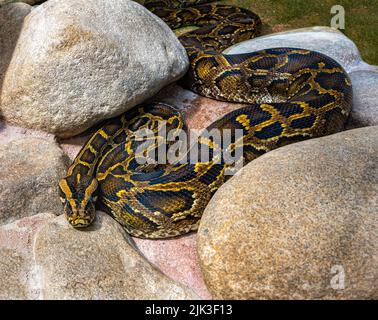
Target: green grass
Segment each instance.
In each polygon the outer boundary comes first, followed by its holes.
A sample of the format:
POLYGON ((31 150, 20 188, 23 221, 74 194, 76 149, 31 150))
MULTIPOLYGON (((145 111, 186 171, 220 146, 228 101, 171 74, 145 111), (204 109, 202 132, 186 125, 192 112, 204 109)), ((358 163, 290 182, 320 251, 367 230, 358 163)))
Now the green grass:
POLYGON ((345 30, 341 30, 343 33, 354 41, 358 47, 365 61, 371 64, 378 65, 378 1, 374 0, 315 0, 311 1, 307 0, 224 0, 219 2, 238 6, 246 8, 256 13, 261 17, 263 24, 263 34, 266 34, 304 27, 317 26, 329 26, 333 16, 330 12, 333 5, 342 5, 345 10, 345 30))

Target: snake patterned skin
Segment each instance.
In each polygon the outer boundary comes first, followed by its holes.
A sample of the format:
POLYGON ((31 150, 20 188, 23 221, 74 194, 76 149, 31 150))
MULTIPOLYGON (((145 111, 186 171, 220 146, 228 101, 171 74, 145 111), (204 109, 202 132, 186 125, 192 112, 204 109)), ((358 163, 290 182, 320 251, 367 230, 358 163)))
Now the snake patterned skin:
MULTIPOLYGON (((187 130, 184 119, 176 108, 159 102, 140 105, 122 115, 106 121, 83 147, 59 184, 60 194, 69 223, 75 227, 86 227, 94 220, 96 207, 104 210, 113 216, 132 236, 148 238, 163 238, 181 235, 197 229, 202 214, 211 197, 229 176, 225 173, 229 166, 224 156, 242 150, 241 161, 245 164, 265 153, 281 146, 311 138, 332 134, 342 130, 351 108, 352 94, 351 82, 343 68, 332 59, 321 53, 295 48, 276 48, 244 54, 230 55, 222 54, 222 50, 237 42, 255 37, 259 31, 261 23, 257 15, 247 10, 226 5, 209 4, 204 1, 166 1, 146 1, 145 6, 161 18, 172 28, 195 25, 200 28, 178 37, 189 55, 190 69, 180 84, 203 96, 225 101, 244 103, 243 107, 226 115, 206 129, 241 131, 241 135, 222 147, 203 133, 198 138, 198 150, 209 150, 210 158, 205 160, 199 157, 197 161, 179 161, 160 165, 140 164, 141 153, 136 152, 143 142, 138 137, 138 132, 149 129, 156 134, 164 123, 168 130, 187 130)), ((159 142, 143 153, 149 156, 160 146, 168 142, 159 142)))

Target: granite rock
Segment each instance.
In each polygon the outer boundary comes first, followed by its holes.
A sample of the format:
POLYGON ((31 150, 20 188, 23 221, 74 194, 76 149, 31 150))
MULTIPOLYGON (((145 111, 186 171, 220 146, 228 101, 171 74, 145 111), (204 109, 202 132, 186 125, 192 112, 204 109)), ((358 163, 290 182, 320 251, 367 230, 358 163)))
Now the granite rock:
POLYGON ((5 74, 2 81, 2 92, 0 103, 2 115, 8 122, 20 126, 43 130, 61 137, 73 136, 103 120, 120 114, 153 95, 166 85, 180 78, 187 70, 188 62, 187 53, 174 34, 166 24, 142 6, 132 1, 122 0, 111 1, 101 0, 88 1, 84 0, 50 0, 33 9, 25 18, 5 74))
MULTIPOLYGON (((1 89, 10 62, 12 58, 18 39, 20 33, 23 26, 23 22, 25 18, 31 11, 31 6, 24 3, 18 3, 13 3, 0 7, 0 75, 0 87, 1 89)), ((0 102, 1 100, 2 91, 0 89, 0 102)), ((1 107, 0 109, 0 117, 1 115, 1 107)))
POLYGON ((58 194, 58 181, 65 175, 68 164, 68 159, 56 143, 37 138, 30 138, 21 139, 8 142, 10 143, 0 145, 0 161, 2 165, 0 172, 0 225, 12 222, 20 218, 43 212, 51 211, 62 212, 62 206, 58 194))
POLYGON ((0 299, 12 300, 17 299, 38 299, 40 296, 42 279, 39 277, 38 268, 35 264, 33 253, 33 241, 36 231, 44 224, 48 221, 56 217, 54 214, 46 212, 17 220, 15 222, 0 226, 0 299))
POLYGON ((26 290, 25 281, 22 279, 25 278, 24 267, 25 261, 24 257, 14 250, 0 247, 0 299, 26 299, 26 290))
POLYGON ((357 71, 351 73, 350 76, 353 87, 353 107, 347 124, 347 128, 353 128, 378 125, 378 90, 377 92, 378 84, 378 72, 366 71, 357 71))
POLYGON ((326 137, 293 144, 268 153, 251 162, 219 189, 209 203, 202 218, 198 234, 198 248, 201 266, 206 284, 215 299, 378 299, 378 126, 351 130, 326 137))
POLYGON ((84 230, 78 230, 71 227, 62 215, 40 228, 35 239, 34 253, 36 261, 43 279, 42 298, 47 299, 183 299, 200 299, 191 289, 177 283, 166 276, 153 266, 137 251, 134 243, 115 220, 102 212, 98 212, 94 225, 84 230))

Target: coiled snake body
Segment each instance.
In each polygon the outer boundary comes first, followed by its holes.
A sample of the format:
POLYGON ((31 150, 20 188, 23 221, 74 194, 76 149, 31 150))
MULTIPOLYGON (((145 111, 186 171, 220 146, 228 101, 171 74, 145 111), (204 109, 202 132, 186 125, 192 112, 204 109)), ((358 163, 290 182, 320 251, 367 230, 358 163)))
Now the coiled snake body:
MULTIPOLYGON (((174 28, 190 25, 201 27, 178 38, 186 49, 190 60, 189 71, 180 83, 194 92, 215 99, 243 103, 245 106, 224 116, 206 129, 231 130, 242 129, 242 136, 222 147, 206 135, 200 135, 198 139, 199 150, 206 148, 210 151, 210 159, 170 163, 163 165, 141 165, 138 160, 141 155, 136 151, 141 144, 136 133, 148 129, 157 133, 163 122, 169 130, 187 130, 182 116, 175 108, 161 103, 153 103, 140 105, 120 116, 106 121, 84 146, 59 184, 60 193, 68 220, 75 227, 87 226, 93 221, 95 214, 95 204, 99 205, 116 219, 133 236, 149 238, 162 238, 176 236, 197 229, 202 213, 214 193, 228 177, 225 173, 229 166, 225 160, 225 153, 231 154, 242 148, 242 161, 246 163, 271 150, 290 143, 334 133, 342 130, 351 107, 352 91, 350 80, 341 66, 331 58, 313 51, 291 48, 275 48, 246 54, 230 55, 222 54, 222 50, 237 42, 252 38, 259 32, 261 23, 259 17, 247 10, 226 5, 206 4, 204 0, 180 1, 165 0, 161 1, 146 1, 145 6, 174 28)), ((146 151, 148 156, 153 151, 155 147, 146 151)))

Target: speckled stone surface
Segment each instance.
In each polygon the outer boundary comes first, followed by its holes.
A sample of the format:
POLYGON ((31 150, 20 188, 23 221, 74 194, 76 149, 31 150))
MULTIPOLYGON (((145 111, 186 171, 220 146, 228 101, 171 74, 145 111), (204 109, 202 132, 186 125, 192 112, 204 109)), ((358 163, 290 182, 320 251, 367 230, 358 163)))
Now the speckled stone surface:
POLYGON ((0 273, 2 276, 0 279, 0 299, 9 299, 10 297, 13 299, 27 299, 25 284, 23 280, 25 276, 22 272, 25 261, 23 257, 16 251, 9 249, 0 248, 0 273))
POLYGON ((67 157, 55 142, 51 142, 43 139, 31 137, 11 141, 5 144, 0 144, 0 161, 1 165, 0 176, 0 224, 12 222, 20 218, 42 212, 53 211, 61 208, 61 203, 59 199, 57 185, 60 178, 65 175, 69 161, 67 157))
POLYGON ((55 142, 55 136, 46 132, 37 130, 29 129, 21 127, 11 125, 1 120, 0 121, 0 145, 8 143, 12 141, 27 138, 40 138, 51 142, 55 142))
MULTIPOLYGON (((24 3, 18 2, 20 3, 14 3, 8 4, 0 8, 0 77, 0 88, 1 88, 15 49, 19 35, 22 29, 24 19, 31 11, 32 7, 24 3)), ((0 90, 0 106, 1 102, 2 90, 0 90)), ((1 5, 1 0, 0 1, 0 7, 1 5)))
POLYGON ((352 80, 354 98, 353 99, 353 106, 347 126, 349 129, 353 128, 378 125, 378 69, 376 72, 370 71, 357 71, 350 74, 351 82, 352 80))
POLYGON ((204 212, 198 234, 198 248, 201 266, 207 286, 215 299, 378 299, 378 126, 351 130, 331 136, 298 143, 278 149, 260 157, 245 167, 217 191, 204 212), (343 269, 344 289, 339 286, 342 276, 340 265, 343 269))
POLYGON ((203 299, 211 299, 211 295, 206 288, 199 265, 197 250, 196 233, 192 233, 178 238, 162 240, 152 240, 133 238, 138 248, 146 258, 160 269, 164 273, 174 280, 191 288, 203 299))
POLYGON ((38 229, 46 223, 56 217, 53 213, 42 213, 20 219, 12 223, 0 226, 0 299, 39 299, 41 296, 41 288, 43 280, 38 271, 38 267, 35 263, 33 251, 34 236, 38 229))
MULTIPOLYGON (((199 299, 198 295, 187 287, 166 276, 149 263, 139 254, 134 242, 124 232, 115 221, 100 211, 95 225, 86 231, 79 231, 69 227, 63 217, 56 218, 56 214, 48 213, 38 214, 31 217, 24 218, 0 227, 0 299, 69 299, 78 298, 87 299, 91 298, 112 299, 199 299), (80 236, 70 236, 77 232, 80 236)), ((181 252, 187 251, 185 244, 190 246, 190 240, 182 243, 181 252)), ((185 272, 192 273, 189 266, 185 265, 181 267, 185 272)), ((156 254, 164 250, 154 250, 156 254)), ((192 260, 193 256, 189 255, 188 259, 192 260)), ((162 254, 167 255, 169 250, 162 254)), ((153 244, 150 248, 156 248, 153 244)))
POLYGON ((38 230, 35 238, 34 253, 36 263, 39 267, 39 271, 43 280, 42 299, 176 299, 187 300, 200 298, 192 290, 177 283, 166 276, 153 266, 139 254, 130 238, 115 220, 104 213, 98 211, 95 223, 84 231, 72 228, 62 216, 50 221, 38 230))
MULTIPOLYGON (((47 131, 61 137, 69 137, 80 133, 103 120, 120 114, 157 93, 160 89, 184 75, 188 67, 188 58, 185 50, 172 31, 164 22, 142 6, 133 1, 73 0, 50 0, 36 7, 26 16, 18 33, 11 37, 13 41, 9 46, 13 48, 11 56, 0 51, 0 61, 5 61, 8 71, 0 75, 2 87, 0 103, 2 116, 10 123, 25 127, 47 131)), ((0 35, 1 38, 9 39, 9 35, 0 35)))

